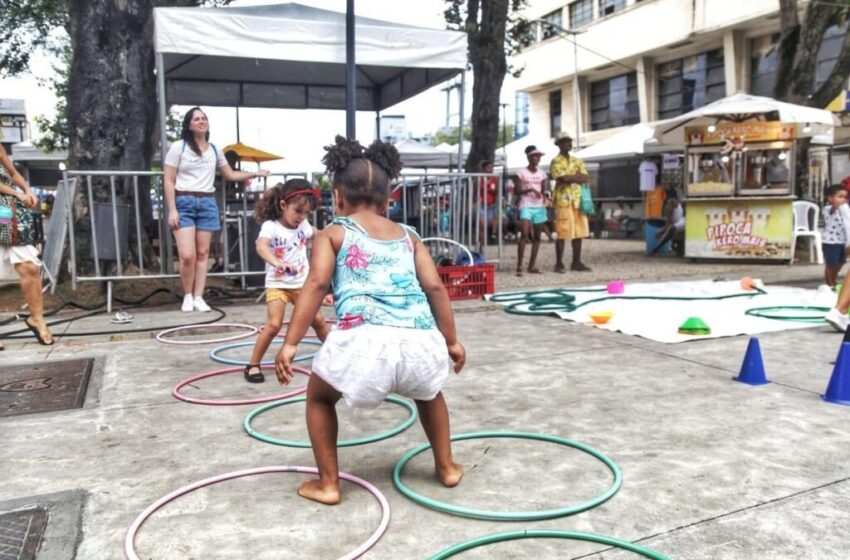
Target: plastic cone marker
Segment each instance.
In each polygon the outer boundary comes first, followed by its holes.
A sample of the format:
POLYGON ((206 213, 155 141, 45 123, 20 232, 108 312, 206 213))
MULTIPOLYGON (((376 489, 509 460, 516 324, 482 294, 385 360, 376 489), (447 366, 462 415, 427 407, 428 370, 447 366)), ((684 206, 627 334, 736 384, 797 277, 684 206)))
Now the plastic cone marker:
POLYGON ((846 405, 850 406, 850 343, 843 342, 840 349, 826 392, 822 397, 825 401, 837 404, 846 405))
POLYGON ((766 378, 762 355, 759 342, 756 337, 751 337, 749 341, 743 362, 738 376, 734 380, 754 386, 771 383, 766 378))
POLYGON ((678 329, 679 334, 695 335, 708 335, 712 332, 710 328, 700 317, 689 317, 678 329))

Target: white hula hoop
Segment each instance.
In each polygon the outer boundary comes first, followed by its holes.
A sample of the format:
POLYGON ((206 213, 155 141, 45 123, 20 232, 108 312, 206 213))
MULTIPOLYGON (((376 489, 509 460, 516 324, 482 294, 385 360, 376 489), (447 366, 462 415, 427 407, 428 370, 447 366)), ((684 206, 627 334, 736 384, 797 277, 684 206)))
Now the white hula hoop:
POLYGON ((468 262, 467 266, 474 266, 474 261, 473 256, 470 250, 464 245, 460 243, 453 240, 447 238, 433 237, 429 237, 427 238, 423 238, 420 240, 424 243, 429 242, 442 242, 451 244, 455 245, 459 247, 466 253, 468 258, 468 262))

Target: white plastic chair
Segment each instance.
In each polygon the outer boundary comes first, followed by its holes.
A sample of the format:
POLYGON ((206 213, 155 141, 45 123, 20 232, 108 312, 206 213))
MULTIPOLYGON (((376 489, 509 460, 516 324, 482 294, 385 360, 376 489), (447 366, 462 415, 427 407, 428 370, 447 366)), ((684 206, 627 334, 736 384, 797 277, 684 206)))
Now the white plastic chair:
POLYGON ((797 239, 801 237, 808 238, 808 246, 810 258, 810 262, 817 262, 817 264, 823 264, 824 260, 821 243, 821 236, 818 230, 820 208, 817 204, 807 201, 793 201, 793 235, 791 245, 791 263, 793 263, 795 254, 797 239))

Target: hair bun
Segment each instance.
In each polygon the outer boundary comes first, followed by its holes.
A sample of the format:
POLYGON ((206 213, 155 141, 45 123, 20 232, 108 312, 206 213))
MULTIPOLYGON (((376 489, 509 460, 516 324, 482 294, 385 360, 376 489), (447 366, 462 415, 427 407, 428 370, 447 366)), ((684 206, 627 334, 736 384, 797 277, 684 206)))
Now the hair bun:
POLYGON ((390 179, 395 179, 403 167, 398 150, 391 144, 376 139, 365 151, 365 157, 385 170, 390 179))
POLYGON ((326 153, 322 160, 325 166, 327 171, 331 174, 346 168, 351 161, 355 159, 364 157, 362 145, 356 140, 350 140, 340 135, 336 135, 334 144, 328 145, 324 147, 326 153))

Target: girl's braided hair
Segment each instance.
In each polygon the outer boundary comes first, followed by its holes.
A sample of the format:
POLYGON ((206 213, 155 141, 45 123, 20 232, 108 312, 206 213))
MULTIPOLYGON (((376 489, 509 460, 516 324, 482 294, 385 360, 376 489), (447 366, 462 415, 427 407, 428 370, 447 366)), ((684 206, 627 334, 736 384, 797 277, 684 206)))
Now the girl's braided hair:
POLYGON ((304 201, 311 205, 311 209, 315 209, 316 205, 316 200, 312 193, 313 188, 311 183, 304 179, 298 178, 294 178, 282 183, 278 183, 264 192, 255 207, 254 218, 259 224, 269 220, 274 221, 279 220, 282 214, 281 202, 283 201, 287 204, 299 203, 304 201), (285 198, 289 195, 299 191, 310 191, 310 193, 299 194, 290 198, 285 198))
POLYGON ((389 198, 389 182, 397 177, 402 167, 401 157, 395 147, 388 143, 376 140, 365 150, 357 140, 351 140, 337 135, 334 143, 325 147, 326 153, 322 160, 327 170, 333 177, 334 186, 339 188, 344 199, 349 203, 355 205, 366 204, 383 206, 389 198))

